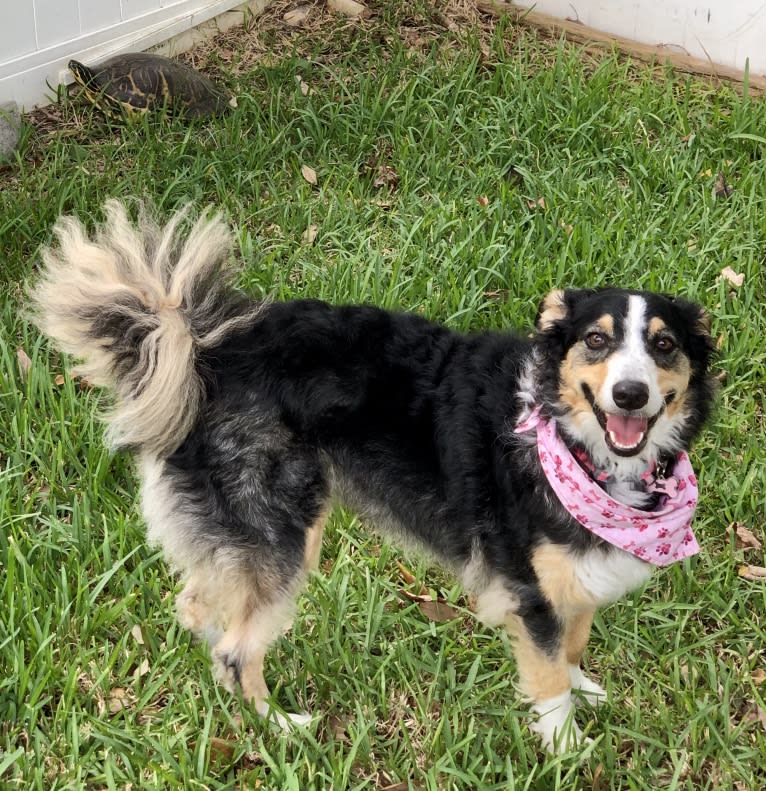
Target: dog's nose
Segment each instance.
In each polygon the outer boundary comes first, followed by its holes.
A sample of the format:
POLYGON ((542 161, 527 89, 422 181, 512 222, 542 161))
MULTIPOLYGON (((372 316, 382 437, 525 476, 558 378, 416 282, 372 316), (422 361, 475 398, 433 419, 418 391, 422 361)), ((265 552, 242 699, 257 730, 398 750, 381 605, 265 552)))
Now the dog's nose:
POLYGON ((649 387, 643 382, 635 380, 622 380, 613 385, 612 396, 614 402, 619 408, 629 410, 639 409, 643 407, 647 404, 649 397, 649 387))

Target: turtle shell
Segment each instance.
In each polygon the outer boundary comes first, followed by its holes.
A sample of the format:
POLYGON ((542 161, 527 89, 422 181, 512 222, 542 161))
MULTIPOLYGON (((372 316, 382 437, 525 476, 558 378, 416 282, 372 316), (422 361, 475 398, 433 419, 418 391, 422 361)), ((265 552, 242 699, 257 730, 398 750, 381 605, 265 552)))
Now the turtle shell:
POLYGON ((119 109, 130 115, 140 114, 155 109, 165 109, 174 114, 196 117, 223 113, 231 106, 228 97, 214 82, 191 67, 160 55, 145 53, 127 53, 112 57, 91 68, 77 61, 70 61, 69 68, 90 99, 103 110, 107 111, 119 109))

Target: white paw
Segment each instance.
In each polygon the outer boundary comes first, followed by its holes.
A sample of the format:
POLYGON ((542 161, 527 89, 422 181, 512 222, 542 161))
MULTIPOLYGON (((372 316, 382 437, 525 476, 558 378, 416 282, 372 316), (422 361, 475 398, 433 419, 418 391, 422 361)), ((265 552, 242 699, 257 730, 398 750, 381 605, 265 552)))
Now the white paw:
POLYGON ((569 665, 569 672, 573 693, 573 700, 576 703, 583 699, 589 703, 592 707, 598 707, 607 701, 607 693, 599 684, 585 676, 578 665, 569 665))
POLYGON ((295 727, 306 727, 312 720, 312 715, 306 712, 300 713, 293 713, 285 712, 284 714, 272 708, 269 704, 264 702, 256 706, 258 713, 269 721, 274 723, 282 730, 288 731, 295 727))
POLYGON ((531 707, 533 713, 538 714, 538 719, 531 725, 531 729, 540 735, 543 745, 548 752, 556 754, 566 753, 592 741, 583 737, 580 729, 574 719, 574 708, 569 690, 558 696, 536 704, 531 707))

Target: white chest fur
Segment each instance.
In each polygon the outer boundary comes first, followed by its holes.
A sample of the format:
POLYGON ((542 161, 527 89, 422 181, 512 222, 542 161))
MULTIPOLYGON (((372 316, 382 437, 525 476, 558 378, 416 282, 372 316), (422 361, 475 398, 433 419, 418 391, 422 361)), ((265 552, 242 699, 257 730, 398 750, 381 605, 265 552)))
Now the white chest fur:
POLYGON ((634 556, 617 548, 612 548, 605 552, 601 550, 592 550, 574 560, 575 574, 580 583, 594 598, 597 605, 605 605, 621 599, 625 594, 642 586, 647 582, 653 571, 653 566, 640 560, 634 556))

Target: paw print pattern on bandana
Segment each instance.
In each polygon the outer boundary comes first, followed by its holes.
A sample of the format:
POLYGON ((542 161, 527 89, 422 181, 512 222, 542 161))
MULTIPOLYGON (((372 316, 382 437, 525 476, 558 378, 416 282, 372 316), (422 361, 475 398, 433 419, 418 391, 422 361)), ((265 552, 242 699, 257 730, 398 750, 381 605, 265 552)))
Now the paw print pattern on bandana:
POLYGON ((653 511, 645 511, 622 504, 609 497, 576 461, 557 433, 555 421, 542 419, 537 408, 516 429, 517 434, 535 429, 537 434, 538 455, 549 484, 562 504, 581 525, 609 543, 657 566, 665 566, 697 553, 701 550, 690 526, 698 499, 697 481, 687 454, 682 451, 677 458, 672 479, 647 481, 647 490, 662 492, 661 505, 653 511))

